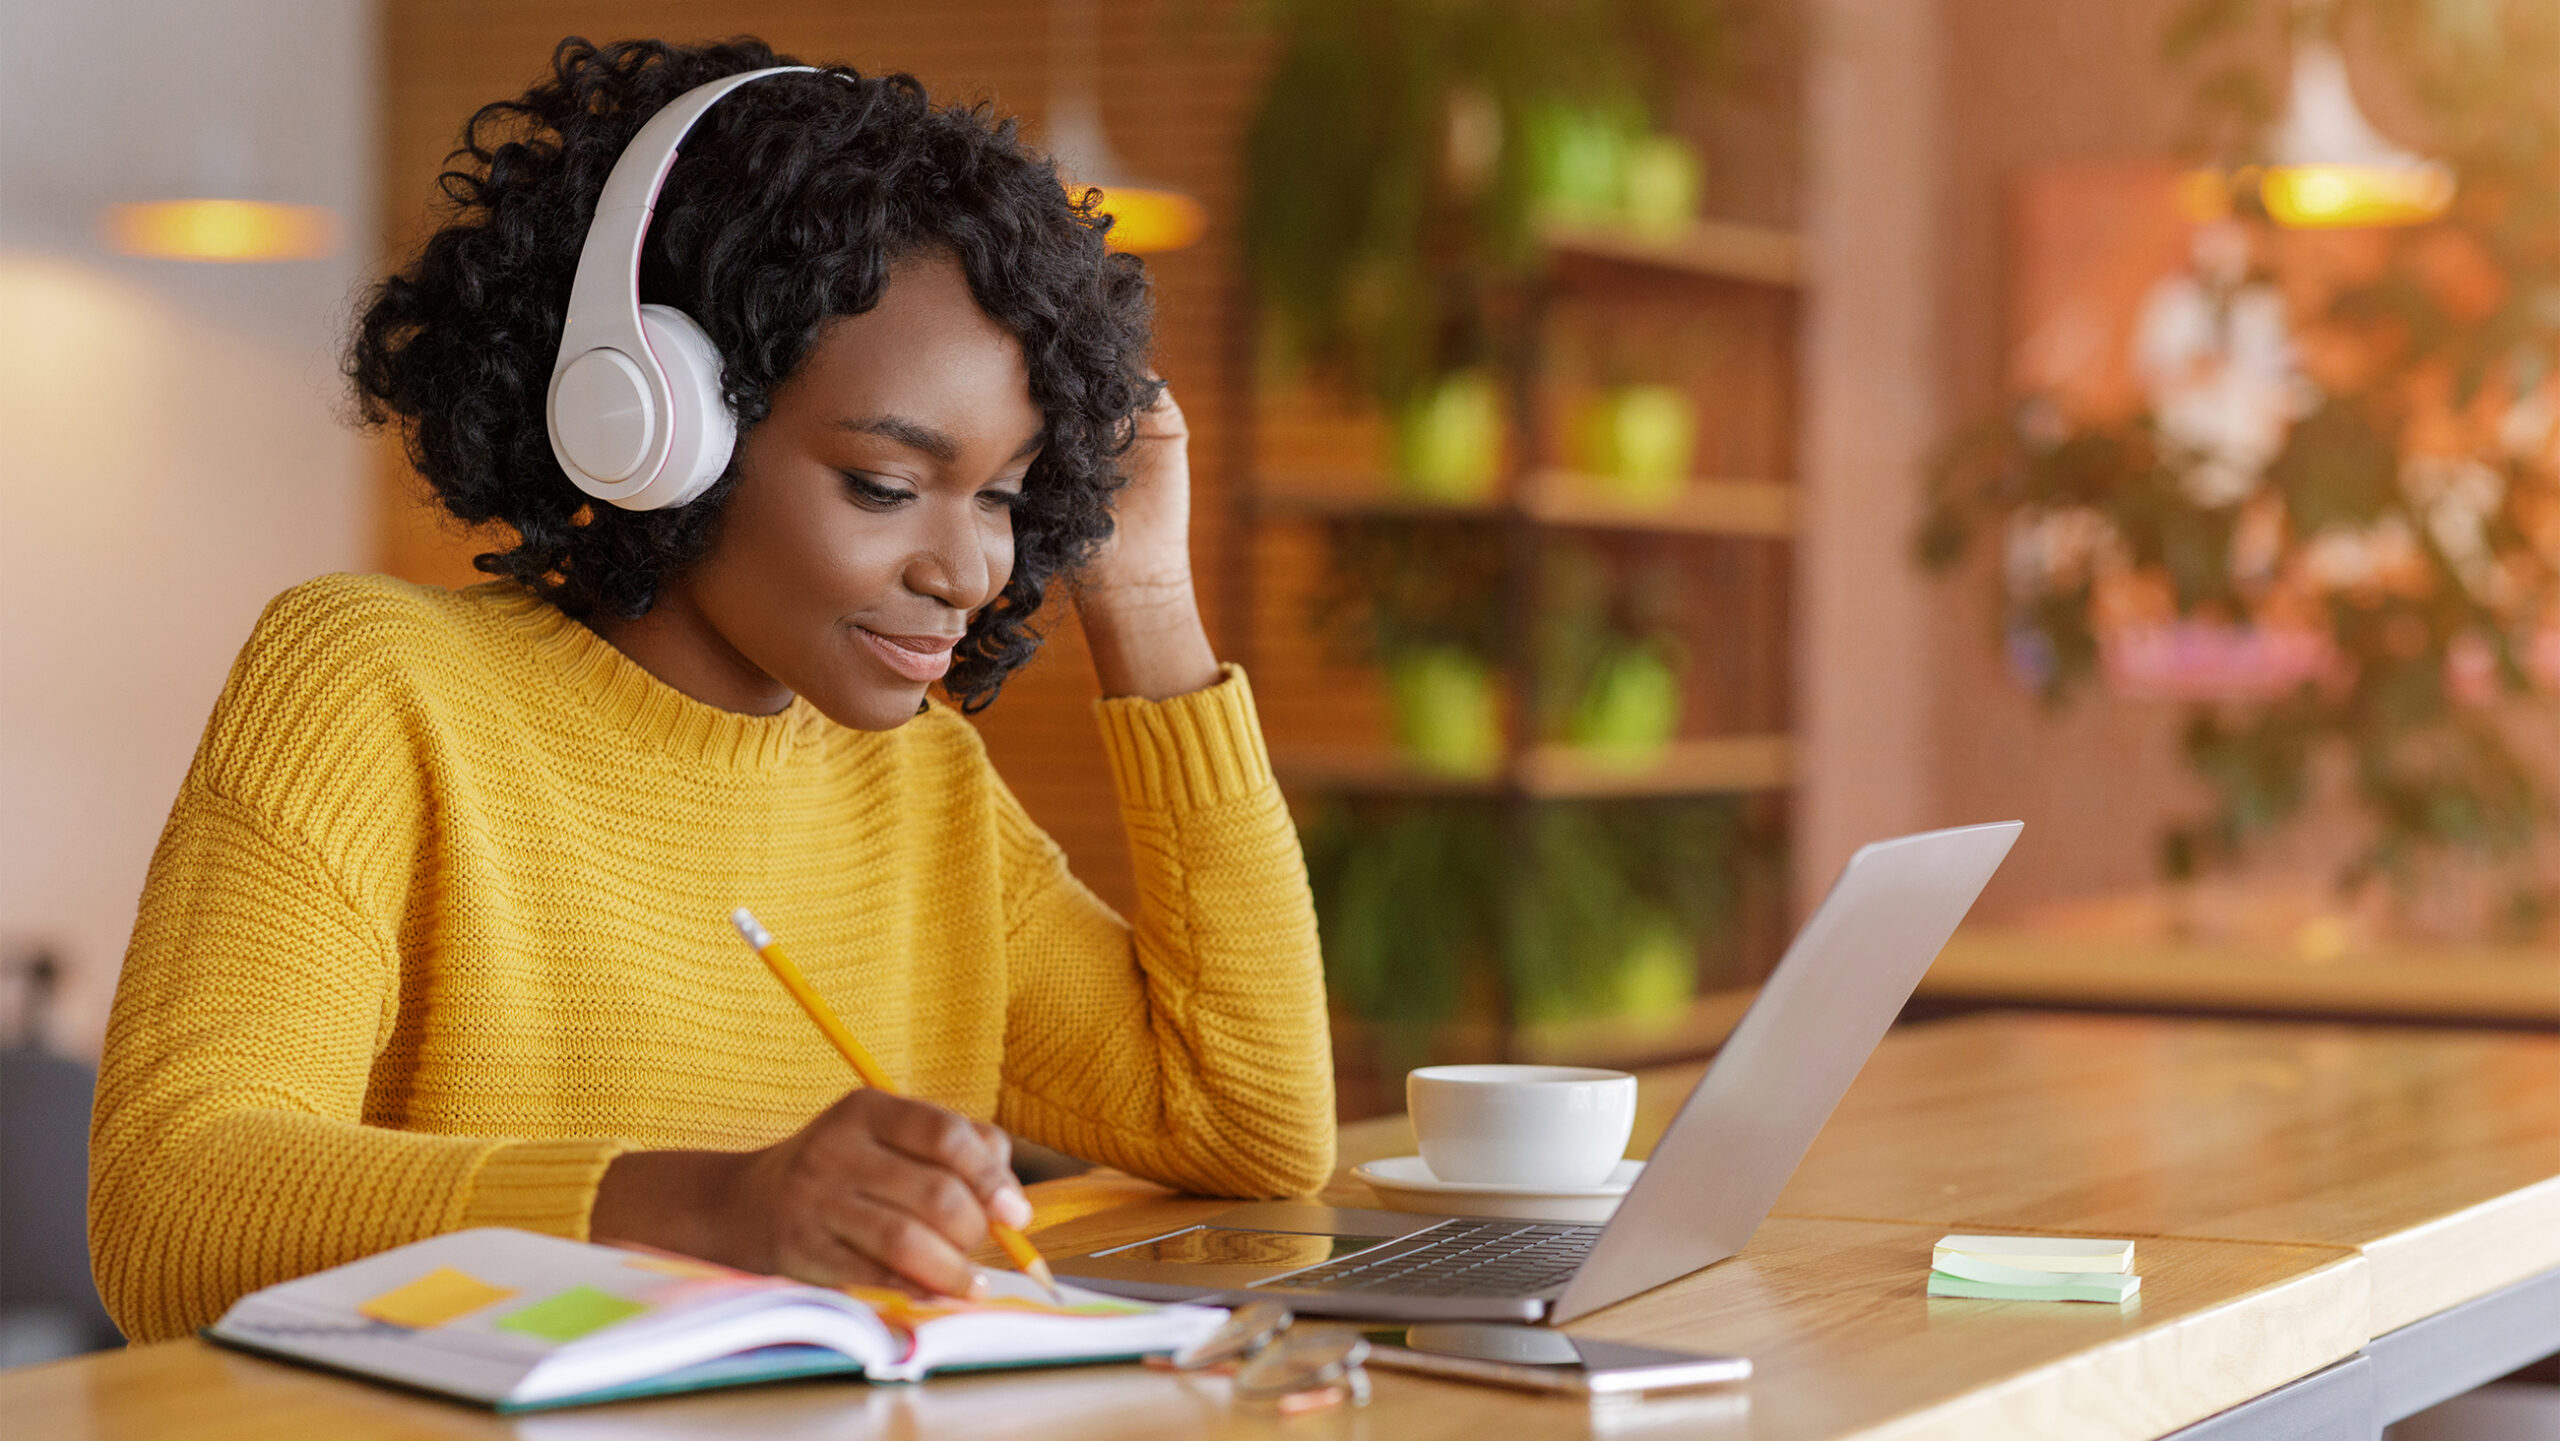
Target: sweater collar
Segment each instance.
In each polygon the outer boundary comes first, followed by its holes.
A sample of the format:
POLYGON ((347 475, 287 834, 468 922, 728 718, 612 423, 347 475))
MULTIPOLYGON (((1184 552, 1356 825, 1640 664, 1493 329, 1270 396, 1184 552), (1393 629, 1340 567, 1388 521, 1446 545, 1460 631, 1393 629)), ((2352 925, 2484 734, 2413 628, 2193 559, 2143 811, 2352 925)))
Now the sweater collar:
POLYGON ((587 701, 609 726, 663 752, 725 768, 764 770, 776 769, 818 738, 828 724, 805 697, 797 697, 780 712, 768 716, 746 715, 712 706, 668 685, 578 620, 515 581, 493 581, 463 591, 504 628, 527 643, 544 664, 544 669, 568 690, 587 701))

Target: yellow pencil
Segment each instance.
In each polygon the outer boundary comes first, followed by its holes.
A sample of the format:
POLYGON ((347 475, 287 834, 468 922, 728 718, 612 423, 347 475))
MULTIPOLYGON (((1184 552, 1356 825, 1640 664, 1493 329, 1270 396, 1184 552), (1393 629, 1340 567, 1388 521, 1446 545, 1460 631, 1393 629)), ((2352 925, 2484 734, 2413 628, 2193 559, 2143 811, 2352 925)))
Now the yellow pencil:
MULTIPOLYGON (((893 1082, 817 993, 771 935, 745 907, 739 907, 731 918, 737 930, 867 1086, 893 1095, 899 1093, 893 1082)), ((991 1236, 1021 1270, 1039 1282, 1053 1299, 1063 1302, 1049 1265, 1023 1234, 1010 1226, 990 1221, 991 1236)))

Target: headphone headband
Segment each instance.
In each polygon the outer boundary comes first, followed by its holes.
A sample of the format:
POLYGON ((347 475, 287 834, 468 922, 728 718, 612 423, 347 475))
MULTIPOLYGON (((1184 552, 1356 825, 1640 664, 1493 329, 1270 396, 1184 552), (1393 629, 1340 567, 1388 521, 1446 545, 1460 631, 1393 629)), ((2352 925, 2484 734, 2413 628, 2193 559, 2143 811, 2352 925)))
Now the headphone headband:
POLYGON ((773 75, 829 73, 811 66, 781 66, 740 73, 691 89, 667 104, 641 127, 609 173, 582 248, 547 399, 547 421, 554 454, 571 481, 593 498, 634 510, 681 505, 699 495, 725 468, 735 424, 719 391, 719 358, 695 322, 666 306, 642 307, 638 295, 641 252, 657 200, 687 134, 706 111, 736 88, 773 75))

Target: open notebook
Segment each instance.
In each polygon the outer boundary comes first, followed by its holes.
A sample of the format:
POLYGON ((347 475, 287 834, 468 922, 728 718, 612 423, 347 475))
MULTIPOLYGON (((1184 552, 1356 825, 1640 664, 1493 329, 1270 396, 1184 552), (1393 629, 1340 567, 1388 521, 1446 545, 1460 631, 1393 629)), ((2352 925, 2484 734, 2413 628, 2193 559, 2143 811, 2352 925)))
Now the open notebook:
POLYGON ((1178 1349, 1220 1324, 1225 1312, 1205 1307, 1145 1305, 1065 1287, 1065 1305, 1051 1303, 1033 1282, 1014 1273, 990 1272, 993 1295, 983 1302, 921 1302, 887 1290, 833 1290, 743 1273, 689 1258, 575 1242, 518 1230, 484 1228, 437 1236, 245 1296, 203 1334, 219 1343, 516 1411, 806 1376, 857 1374, 876 1380, 915 1380, 935 1371, 1126 1359, 1178 1349))

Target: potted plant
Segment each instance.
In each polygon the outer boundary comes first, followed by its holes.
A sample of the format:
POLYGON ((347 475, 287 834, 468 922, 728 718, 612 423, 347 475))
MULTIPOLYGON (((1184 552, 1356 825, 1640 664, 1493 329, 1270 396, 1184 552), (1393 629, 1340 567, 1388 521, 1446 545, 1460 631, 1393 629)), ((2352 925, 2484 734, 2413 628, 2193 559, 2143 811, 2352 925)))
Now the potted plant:
POLYGON ((1660 553, 1608 557, 1590 543, 1559 539, 1546 546, 1542 559, 1536 639, 1541 731, 1610 766, 1639 770, 1657 760, 1677 731, 1682 709, 1676 617, 1679 577, 1676 562, 1660 553))
POLYGON ((1405 756, 1426 771, 1461 777, 1491 777, 1503 764, 1504 553, 1498 528, 1485 523, 1426 523, 1407 517, 1341 519, 1331 525, 1328 537, 1328 578, 1312 620, 1344 659, 1381 666, 1386 676, 1396 743, 1405 756))
POLYGON ((1707 797, 1605 802, 1545 801, 1513 813, 1489 799, 1333 800, 1318 808, 1305 830, 1310 876, 1323 933, 1329 991, 1340 1005, 1378 1030, 1391 1068, 1419 1062, 1437 1028, 1461 1012, 1469 996, 1497 997, 1512 1021, 1525 1024, 1598 1018, 1657 1022, 1675 1017, 1732 950, 1744 873, 1772 848, 1740 800, 1707 797))

